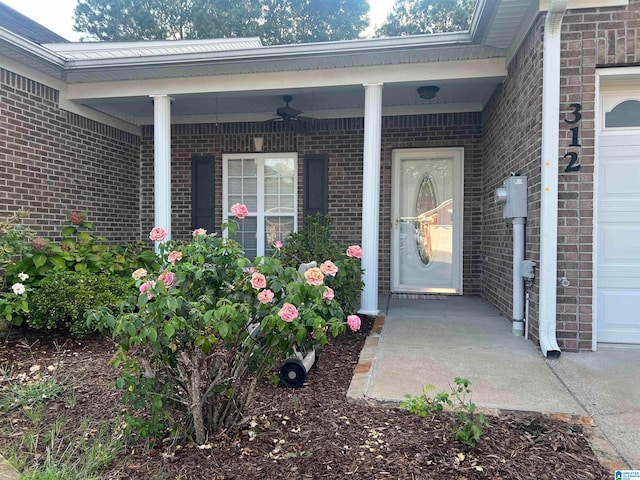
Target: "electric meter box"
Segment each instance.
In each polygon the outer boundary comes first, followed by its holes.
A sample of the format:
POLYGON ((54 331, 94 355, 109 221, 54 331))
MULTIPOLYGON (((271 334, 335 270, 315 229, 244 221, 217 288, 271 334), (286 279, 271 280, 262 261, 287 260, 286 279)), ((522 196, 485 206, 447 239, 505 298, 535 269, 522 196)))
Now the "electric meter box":
POLYGON ((503 205, 503 218, 507 219, 527 217, 527 207, 528 185, 526 176, 511 176, 505 180, 502 187, 497 189, 495 195, 496 203, 503 205))

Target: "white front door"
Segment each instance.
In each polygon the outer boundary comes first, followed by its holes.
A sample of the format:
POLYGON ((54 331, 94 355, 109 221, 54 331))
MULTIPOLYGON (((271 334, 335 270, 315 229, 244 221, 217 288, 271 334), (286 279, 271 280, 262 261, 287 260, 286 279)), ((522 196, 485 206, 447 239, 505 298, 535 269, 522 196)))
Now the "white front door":
POLYGON ((640 95, 636 93, 629 96, 617 92, 602 95, 601 102, 601 129, 598 146, 596 190, 597 208, 596 241, 596 286, 595 299, 596 341, 601 342, 626 343, 640 343, 640 95))
POLYGON ((462 294, 462 262, 463 148, 438 148, 434 149, 408 149, 394 150, 392 166, 392 189, 391 288, 393 292, 442 293, 462 294))

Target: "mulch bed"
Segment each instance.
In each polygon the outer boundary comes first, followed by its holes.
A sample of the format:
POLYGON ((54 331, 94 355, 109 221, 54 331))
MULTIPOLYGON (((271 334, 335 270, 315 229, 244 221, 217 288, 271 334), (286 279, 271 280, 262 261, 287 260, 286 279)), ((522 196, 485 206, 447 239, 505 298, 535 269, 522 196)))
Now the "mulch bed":
MULTIPOLYGON (((371 322, 364 322, 362 332, 346 334, 329 342, 316 366, 310 371, 305 386, 299 389, 274 388, 265 383, 259 387, 251 420, 238 430, 224 433, 201 447, 185 440, 179 444, 167 442, 150 450, 132 441, 125 454, 113 462, 111 470, 102 472, 100 478, 225 479, 495 479, 582 480, 611 478, 611 474, 596 461, 580 426, 533 414, 511 414, 492 417, 479 445, 471 449, 452 439, 453 417, 448 412, 432 418, 422 418, 399 409, 368 407, 347 402, 346 391, 371 322)), ((0 343, 0 367, 11 368, 13 372, 28 372, 35 363, 43 366, 61 362, 59 374, 73 381, 75 401, 71 403, 64 396, 46 401, 48 412, 44 424, 63 418, 69 435, 75 435, 83 419, 108 419, 121 414, 120 393, 109 386, 117 375, 108 362, 113 352, 111 341, 100 338, 71 339, 43 334, 15 332, 7 343, 0 343)), ((16 439, 26 427, 27 421, 21 409, 14 409, 0 420, 0 450, 16 439)), ((42 461, 44 454, 32 460, 42 461)))

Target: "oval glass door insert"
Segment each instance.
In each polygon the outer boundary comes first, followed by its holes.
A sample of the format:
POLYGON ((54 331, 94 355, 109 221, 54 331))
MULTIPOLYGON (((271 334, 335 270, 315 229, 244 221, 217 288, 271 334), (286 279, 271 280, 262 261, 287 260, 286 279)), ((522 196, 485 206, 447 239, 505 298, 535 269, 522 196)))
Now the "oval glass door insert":
POLYGON ((430 226, 437 222, 437 205, 438 207, 436 188, 430 175, 426 174, 422 179, 416 195, 416 199, 415 224, 417 249, 420 259, 424 265, 428 265, 433 257, 433 248, 431 238, 430 226))

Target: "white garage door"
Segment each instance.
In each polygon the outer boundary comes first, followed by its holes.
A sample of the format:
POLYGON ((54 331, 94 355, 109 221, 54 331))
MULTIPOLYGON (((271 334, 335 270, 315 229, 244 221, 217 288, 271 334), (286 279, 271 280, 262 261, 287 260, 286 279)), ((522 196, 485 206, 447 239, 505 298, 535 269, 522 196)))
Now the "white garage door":
POLYGON ((607 89, 601 98, 602 113, 601 118, 602 130, 599 135, 598 162, 596 185, 597 213, 596 242, 596 306, 597 342, 630 343, 640 343, 640 94, 640 90, 628 90, 623 88, 609 94, 607 89))

